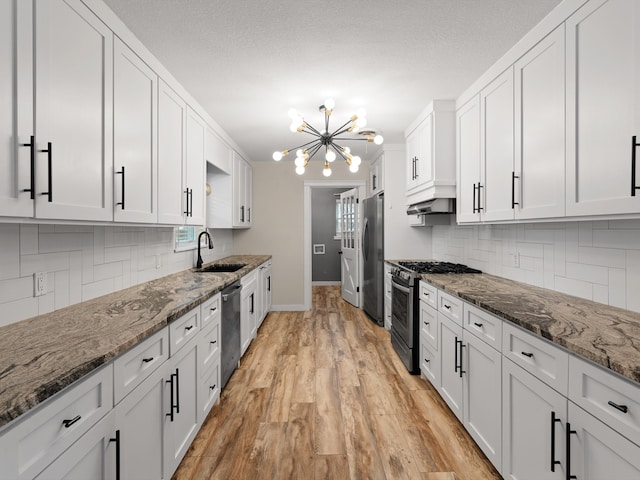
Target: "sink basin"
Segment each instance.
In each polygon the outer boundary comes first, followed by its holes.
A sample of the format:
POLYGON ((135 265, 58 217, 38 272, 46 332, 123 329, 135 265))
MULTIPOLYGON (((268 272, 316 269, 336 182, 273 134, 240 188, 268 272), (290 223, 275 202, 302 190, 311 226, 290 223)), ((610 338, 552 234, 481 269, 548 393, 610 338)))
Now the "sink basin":
POLYGON ((246 266, 245 264, 215 264, 199 269, 198 272, 213 272, 217 273, 224 272, 234 272, 246 266))

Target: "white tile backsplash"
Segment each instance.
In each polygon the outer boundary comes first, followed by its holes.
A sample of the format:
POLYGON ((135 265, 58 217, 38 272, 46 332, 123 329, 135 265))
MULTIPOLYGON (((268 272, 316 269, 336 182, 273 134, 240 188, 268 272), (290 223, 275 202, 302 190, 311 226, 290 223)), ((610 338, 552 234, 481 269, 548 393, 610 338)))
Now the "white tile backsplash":
POLYGON ((432 230, 432 246, 434 259, 463 263, 491 274, 554 290, 631 310, 640 312, 640 246, 640 220, 620 220, 616 221, 595 221, 500 225, 460 226, 434 226, 432 230))
MULTIPOLYGON (((6 224, 0 225, 0 326, 48 312, 193 267, 197 256, 196 251, 174 252, 173 227, 137 227, 117 226, 6 224), (34 297, 34 272, 44 272, 47 276, 47 294, 40 297, 34 297), (160 260, 160 268, 156 268, 156 255, 160 260)), ((210 230, 215 248, 202 250, 203 260, 207 262, 233 254, 233 235, 231 230, 210 230)))

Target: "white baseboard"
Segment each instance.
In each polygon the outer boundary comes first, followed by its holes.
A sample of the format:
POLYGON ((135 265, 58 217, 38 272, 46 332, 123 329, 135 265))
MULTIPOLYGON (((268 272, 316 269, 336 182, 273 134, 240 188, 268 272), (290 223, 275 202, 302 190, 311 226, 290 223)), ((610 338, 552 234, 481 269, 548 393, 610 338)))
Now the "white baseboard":
POLYGON ((341 281, 312 281, 312 286, 330 286, 341 285, 341 281))
POLYGON ((306 311, 304 305, 272 305, 270 309, 270 311, 306 311))

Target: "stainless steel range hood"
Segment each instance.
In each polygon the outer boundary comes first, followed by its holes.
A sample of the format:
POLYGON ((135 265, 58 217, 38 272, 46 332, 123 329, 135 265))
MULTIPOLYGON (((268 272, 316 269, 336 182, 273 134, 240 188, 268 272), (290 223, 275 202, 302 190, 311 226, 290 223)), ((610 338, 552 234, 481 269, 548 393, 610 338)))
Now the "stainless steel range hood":
POLYGON ((455 199, 445 198, 437 198, 409 206, 407 210, 407 215, 419 215, 442 214, 451 214, 455 213, 455 199))

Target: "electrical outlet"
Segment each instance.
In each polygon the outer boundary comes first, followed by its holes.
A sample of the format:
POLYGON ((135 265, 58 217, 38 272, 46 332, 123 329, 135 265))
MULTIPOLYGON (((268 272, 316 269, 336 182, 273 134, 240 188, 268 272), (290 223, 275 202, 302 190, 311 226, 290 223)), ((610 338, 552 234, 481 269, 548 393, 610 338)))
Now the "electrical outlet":
POLYGON ((160 269, 161 267, 161 257, 160 255, 156 255, 155 258, 155 267, 156 269, 160 269))
POLYGON ((35 272, 34 275, 34 297, 45 295, 47 290, 47 283, 46 279, 47 279, 45 272, 35 272))
POLYGON ((516 268, 520 267, 520 257, 519 252, 514 252, 516 253, 508 253, 507 256, 509 262, 509 266, 516 268))

